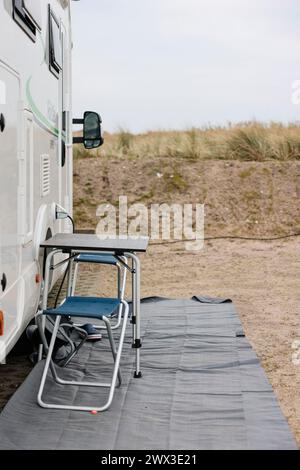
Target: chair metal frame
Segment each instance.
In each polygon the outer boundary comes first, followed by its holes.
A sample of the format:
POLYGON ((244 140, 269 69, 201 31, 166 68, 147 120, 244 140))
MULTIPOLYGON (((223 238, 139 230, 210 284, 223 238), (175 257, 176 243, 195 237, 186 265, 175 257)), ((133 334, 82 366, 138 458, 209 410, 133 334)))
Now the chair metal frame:
MULTIPOLYGON (((125 296, 126 283, 127 279, 127 270, 124 266, 122 270, 122 264, 116 259, 116 264, 114 265, 117 269, 117 294, 120 301, 124 300, 125 296)), ((72 280, 71 295, 74 296, 78 277, 79 267, 79 263, 88 263, 88 261, 81 261, 75 257, 71 262, 75 265, 74 271, 72 276, 72 280)), ((122 305, 120 305, 117 317, 117 322, 115 325, 111 326, 112 330, 116 330, 120 327, 122 320, 122 305)), ((101 330, 106 328, 104 326, 98 325, 93 325, 95 329, 101 330)), ((122 257, 123 263, 127 264, 127 257, 122 257)), ((82 324, 77 323, 73 325, 76 327, 81 327, 82 324)), ((108 265, 100 261, 99 264, 108 265)), ((99 253, 102 256, 107 254, 105 253, 99 253)), ((95 261, 93 264, 97 264, 95 261)), ((98 254, 93 254, 96 256, 98 254)))
POLYGON ((107 410, 111 405, 116 387, 117 379, 120 387, 122 380, 120 370, 120 363, 129 311, 129 307, 126 301, 121 301, 122 310, 124 310, 122 327, 118 347, 116 348, 111 325, 109 319, 105 316, 99 316, 99 319, 103 321, 108 334, 109 341, 112 353, 114 365, 111 383, 78 381, 70 381, 61 379, 57 373, 56 367, 52 359, 53 352, 57 335, 60 327, 61 315, 57 315, 50 343, 49 348, 44 333, 43 323, 44 311, 37 314, 37 321, 44 347, 47 352, 45 363, 37 398, 38 403, 42 408, 53 409, 58 409, 80 411, 94 411, 101 412, 107 410), (49 369, 50 369, 54 380, 57 384, 62 385, 109 388, 108 398, 105 404, 101 406, 87 406, 61 405, 53 403, 46 403, 43 399, 43 394, 49 369))

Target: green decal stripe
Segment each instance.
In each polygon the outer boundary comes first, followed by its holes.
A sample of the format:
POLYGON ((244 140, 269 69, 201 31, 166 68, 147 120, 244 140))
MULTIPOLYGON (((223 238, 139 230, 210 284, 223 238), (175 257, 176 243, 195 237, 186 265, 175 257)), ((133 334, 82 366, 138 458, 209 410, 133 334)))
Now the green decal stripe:
POLYGON ((27 82, 26 87, 26 94, 28 102, 32 111, 35 116, 43 125, 45 127, 52 133, 57 137, 59 136, 59 132, 57 128, 53 126, 51 122, 43 115, 36 105, 31 95, 30 89, 30 85, 32 77, 30 77, 27 82))

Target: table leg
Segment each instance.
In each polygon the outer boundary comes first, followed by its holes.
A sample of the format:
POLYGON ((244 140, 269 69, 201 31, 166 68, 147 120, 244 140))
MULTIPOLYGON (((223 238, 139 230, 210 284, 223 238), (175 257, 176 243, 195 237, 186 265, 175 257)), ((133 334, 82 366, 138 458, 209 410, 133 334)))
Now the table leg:
POLYGON ((140 368, 140 350, 142 345, 141 340, 141 333, 140 310, 140 260, 135 254, 130 253, 125 255, 130 257, 133 263, 132 282, 132 311, 133 333, 133 346, 136 351, 136 368, 134 376, 136 378, 141 378, 142 374, 140 368))
POLYGON ((135 268, 134 261, 135 260, 131 259, 132 263, 132 312, 131 317, 132 329, 133 347, 135 346, 136 334, 136 302, 135 300, 136 296, 136 292, 135 273, 135 268))

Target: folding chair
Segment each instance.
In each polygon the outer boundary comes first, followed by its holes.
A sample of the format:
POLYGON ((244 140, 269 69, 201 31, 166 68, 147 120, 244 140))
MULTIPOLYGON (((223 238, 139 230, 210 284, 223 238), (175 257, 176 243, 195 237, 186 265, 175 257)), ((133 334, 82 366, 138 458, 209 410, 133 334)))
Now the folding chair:
MULTIPOLYGON (((74 258, 73 263, 75 263, 75 267, 72 282, 72 296, 74 296, 78 277, 79 267, 80 263, 86 263, 108 265, 117 267, 117 295, 121 302, 124 299, 126 284, 127 269, 123 267, 123 274, 122 271, 122 266, 120 261, 113 255, 106 253, 83 253, 74 258)), ((110 326, 113 330, 118 329, 121 323, 122 305, 120 305, 117 317, 118 318, 117 322, 114 326, 110 326)), ((103 327, 98 325, 92 325, 97 329, 103 329, 103 327)), ((123 260, 127 265, 127 260, 124 256, 123 260)), ((74 326, 80 326, 79 324, 74 326)))
POLYGON ((120 363, 129 311, 128 304, 123 300, 112 298, 82 297, 67 297, 64 303, 57 308, 44 310, 38 314, 37 321, 44 346, 47 351, 47 355, 39 389, 37 400, 39 405, 44 408, 53 409, 63 409, 83 411, 104 411, 108 409, 112 402, 116 386, 117 378, 121 386, 120 363), (60 326, 62 316, 70 316, 74 318, 82 318, 97 319, 103 321, 107 331, 114 364, 111 382, 107 383, 98 382, 70 381, 64 380, 59 377, 57 371, 57 367, 52 360, 52 356, 56 339, 60 326), (62 405, 44 402, 42 397, 49 369, 50 368, 55 383, 62 385, 109 388, 109 392, 107 400, 105 404, 101 406, 86 406, 62 405), (123 315, 123 322, 118 347, 116 348, 113 336, 112 328, 109 320, 121 306, 121 320, 123 315), (56 317, 55 323, 49 347, 46 340, 43 329, 43 316, 56 317))

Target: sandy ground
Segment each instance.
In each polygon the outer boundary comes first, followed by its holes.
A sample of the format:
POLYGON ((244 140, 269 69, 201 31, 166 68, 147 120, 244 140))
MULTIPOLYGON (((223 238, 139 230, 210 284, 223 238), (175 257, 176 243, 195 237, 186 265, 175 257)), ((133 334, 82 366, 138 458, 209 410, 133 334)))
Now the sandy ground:
MULTIPOLYGON (((199 253, 186 252, 183 244, 152 246, 147 254, 142 256, 142 296, 158 295, 174 298, 188 298, 195 294, 230 297, 234 302, 240 315, 248 338, 256 351, 273 386, 283 411, 300 445, 300 365, 296 366, 292 361, 292 344, 294 340, 300 340, 300 301, 299 278, 300 253, 299 246, 300 240, 298 238, 285 241, 268 243, 263 242, 223 241, 206 242, 204 249, 199 253)), ((26 356, 10 356, 8 365, 0 367, 0 408, 4 404, 29 372, 30 365, 26 356)), ((91 294, 112 294, 111 287, 114 283, 111 268, 102 267, 99 276, 99 269, 87 267, 81 272, 81 280, 79 284, 79 291, 91 294)))
MULTIPOLYGON (((225 241, 206 242, 204 249, 197 253, 185 251, 183 243, 157 246, 151 246, 147 254, 142 256, 142 296, 163 296, 175 298, 188 298, 196 294, 231 297, 241 317, 247 335, 259 357, 274 388, 282 409, 290 424, 300 445, 300 366, 292 363, 292 345, 294 340, 300 340, 300 291, 299 287, 300 261, 300 237, 277 242, 225 241)), ((127 195, 129 203, 142 202, 148 205, 155 202, 206 203, 205 235, 273 236, 300 232, 300 162, 271 162, 207 161, 187 162, 183 159, 167 158, 120 159, 113 156, 109 158, 90 158, 74 159, 74 199, 77 228, 96 227, 97 223, 96 211, 98 204, 105 202, 117 204, 119 195, 127 195)), ((0 410, 28 373, 31 366, 26 356, 11 354, 7 366, 0 366, 0 410)), ((102 267, 99 277, 99 268, 84 267, 79 285, 80 291, 85 294, 116 294, 110 289, 114 285, 111 267, 102 267)))
MULTIPOLYGON (((260 237, 276 236, 300 232, 300 161, 279 161, 252 162, 211 160, 188 161, 184 158, 154 157, 150 155, 137 159, 109 157, 75 159, 74 174, 74 196, 77 225, 84 227, 97 227, 96 211, 98 203, 107 201, 116 205, 120 194, 127 195, 129 203, 142 202, 148 205, 152 203, 205 203, 205 236, 236 235, 260 237)), ((143 259, 142 296, 152 295, 187 298, 195 294, 231 297, 235 303, 244 325, 247 334, 263 365, 274 388, 283 410, 300 444, 300 367, 292 364, 292 345, 294 340, 300 340, 300 298, 299 285, 300 237, 271 243, 252 241, 221 241, 207 242, 203 251, 199 253, 185 252, 183 244, 152 247, 143 259)))
POLYGON ((233 300, 242 320, 247 336, 259 357, 278 398, 283 411, 300 445, 300 365, 296 366, 292 361, 292 344, 294 340, 300 340, 300 302, 299 279, 300 253, 299 238, 290 241, 266 243, 264 242, 218 241, 206 244, 202 252, 195 254, 185 252, 182 245, 174 245, 170 248, 166 247, 153 247, 143 259, 143 295, 158 295, 174 297, 189 297, 195 294, 229 297, 233 300))

